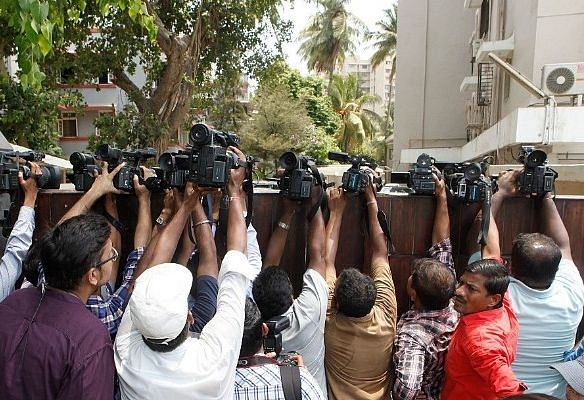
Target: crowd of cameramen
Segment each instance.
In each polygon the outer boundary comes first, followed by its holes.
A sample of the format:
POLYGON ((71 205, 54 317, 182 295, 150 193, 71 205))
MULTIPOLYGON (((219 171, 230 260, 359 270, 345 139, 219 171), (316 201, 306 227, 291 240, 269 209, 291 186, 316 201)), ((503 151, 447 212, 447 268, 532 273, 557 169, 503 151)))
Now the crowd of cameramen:
MULTIPOLYGON (((246 223, 245 169, 232 168, 221 201, 228 204, 225 226, 225 250, 216 246, 218 191, 187 182, 183 190, 171 189, 164 193, 164 207, 159 215, 151 215, 151 193, 134 174, 133 184, 138 206, 135 230, 125 230, 119 221, 114 177, 124 164, 109 171, 106 165, 98 171, 91 186, 54 227, 33 243, 37 181, 18 177, 25 196, 0 264, 0 398, 7 399, 500 399, 584 399, 584 345, 575 343, 584 305, 584 284, 572 258, 568 234, 549 192, 537 200, 542 233, 520 234, 514 241, 509 266, 502 260, 496 221, 504 201, 519 194, 516 187, 519 171, 505 171, 498 179, 498 191, 492 195, 486 240, 457 278, 453 260, 446 184, 436 169, 433 173, 436 208, 428 257, 414 261, 406 286, 411 308, 399 317, 388 253, 388 240, 378 206, 374 173, 368 169, 361 197, 366 219, 364 250, 367 262, 362 271, 351 267, 338 272, 334 264, 348 195, 342 187, 328 189, 322 180, 315 180, 306 201, 279 197, 280 216, 262 258, 253 225, 246 223), (297 296, 286 271, 281 267, 290 228, 300 220, 307 224, 307 265, 297 266, 303 270, 302 289, 297 296), (133 248, 124 263, 119 257, 123 235, 133 232, 133 248)), ((244 165, 246 157, 237 147, 228 147, 244 165)), ((154 173, 143 166, 144 179, 154 173)), ((32 173, 38 172, 38 164, 30 162, 32 173)))

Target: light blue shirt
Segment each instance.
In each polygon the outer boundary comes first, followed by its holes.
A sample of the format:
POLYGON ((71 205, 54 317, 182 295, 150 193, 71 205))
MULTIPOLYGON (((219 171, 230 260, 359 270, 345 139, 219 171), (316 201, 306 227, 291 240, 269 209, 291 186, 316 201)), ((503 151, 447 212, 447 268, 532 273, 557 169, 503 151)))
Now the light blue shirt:
POLYGON ((517 354, 512 366, 514 372, 528 387, 527 393, 542 393, 555 396, 561 399, 565 398, 566 383, 557 370, 549 368, 549 365, 563 361, 563 354, 574 346, 577 329, 583 314, 584 300, 584 285, 578 270, 573 261, 562 259, 556 276, 551 286, 545 290, 538 290, 532 289, 516 279, 512 278, 508 290, 512 306, 518 318, 520 327, 517 354))
POLYGON ((21 206, 19 213, 18 218, 14 225, 7 241, 5 251, 0 262, 0 301, 4 300, 14 289, 15 283, 21 274, 23 261, 27 254, 32 244, 32 239, 35 226, 35 212, 33 208, 25 206, 21 206))

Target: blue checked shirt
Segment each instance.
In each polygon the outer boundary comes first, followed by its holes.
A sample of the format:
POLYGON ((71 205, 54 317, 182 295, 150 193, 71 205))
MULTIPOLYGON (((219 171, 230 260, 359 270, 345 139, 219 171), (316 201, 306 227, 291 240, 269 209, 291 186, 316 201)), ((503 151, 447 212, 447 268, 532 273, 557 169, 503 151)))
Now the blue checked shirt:
MULTIPOLYGON (((124 270, 122 283, 118 289, 114 291, 109 281, 102 289, 102 295, 91 295, 86 304, 86 308, 96 316, 106 327, 113 338, 116 334, 129 298, 129 290, 138 262, 144 254, 144 247, 139 247, 131 252, 128 256, 126 265, 124 270)), ((38 269, 39 275, 38 286, 45 282, 43 266, 39 262, 38 269)))
MULTIPOLYGON (((233 400, 285 400, 280 374, 280 367, 275 364, 263 364, 257 366, 246 368, 236 368, 235 388, 233 400)), ((314 378, 305 367, 300 367, 301 393, 302 400, 326 400, 319 385, 314 378)))

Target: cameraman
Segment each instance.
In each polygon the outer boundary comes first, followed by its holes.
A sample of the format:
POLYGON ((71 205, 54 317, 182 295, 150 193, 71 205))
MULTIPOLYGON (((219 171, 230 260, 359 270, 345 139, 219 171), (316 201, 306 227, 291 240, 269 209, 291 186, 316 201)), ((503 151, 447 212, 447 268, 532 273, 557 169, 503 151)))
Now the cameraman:
POLYGON ((339 232, 344 206, 334 204, 332 190, 330 203, 331 215, 328 222, 325 252, 327 282, 329 286, 329 295, 325 334, 326 355, 325 362, 330 399, 385 399, 390 393, 390 376, 388 368, 391 364, 391 358, 395 333, 397 308, 395 289, 389 264, 386 238, 378 218, 378 206, 373 181, 373 170, 370 177, 364 193, 364 198, 368 222, 368 236, 365 242, 365 251, 369 253, 370 267, 364 266, 371 274, 365 274, 354 268, 344 269, 337 278, 335 264, 339 232))
MULTIPOLYGON (((35 226, 35 213, 34 209, 38 191, 37 181, 31 177, 25 180, 23 176, 23 172, 19 170, 18 175, 19 183, 24 193, 24 200, 17 219, 7 240, 4 254, 0 262, 0 301, 4 300, 14 289, 15 284, 21 274, 23 261, 32 243, 32 239, 35 226)), ((39 175, 41 172, 39 165, 33 162, 29 162, 32 175, 39 175)))
MULTIPOLYGON (((562 361, 564 352, 570 350, 574 345, 577 329, 582 317, 584 302, 584 285, 579 272, 572 259, 569 236, 550 193, 546 193, 543 198, 535 200, 539 204, 541 233, 520 233, 513 242, 511 261, 511 279, 508 290, 512 306, 516 312, 520 327, 516 359, 511 366, 518 378, 526 383, 530 392, 538 392, 563 398, 566 388, 565 381, 557 371, 549 368, 550 364, 562 361)), ((503 171, 498 179, 499 190, 492 196, 492 214, 497 217, 502 204, 505 200, 519 195, 517 184, 520 170, 503 171)))
MULTIPOLYGON (((303 286, 300 294, 295 300, 291 282, 286 271, 278 266, 282 256, 293 215, 296 211, 297 203, 282 197, 282 213, 276 229, 271 235, 263 265, 263 269, 253 282, 253 297, 265 321, 277 316, 286 315, 290 321, 290 327, 282 332, 283 344, 284 349, 297 351, 304 356, 307 368, 319 384, 323 393, 327 394, 324 364, 324 329, 328 289, 325 279, 324 249, 325 227, 320 205, 324 192, 322 185, 313 185, 311 193, 310 210, 317 210, 309 223, 308 238, 309 265, 303 275, 303 286)), ((297 267, 304 269, 304 264, 297 267)))
POLYGON ((275 398, 284 399, 284 385, 290 385, 291 381, 286 382, 281 373, 284 368, 299 368, 299 375, 302 400, 326 399, 321 390, 318 383, 305 367, 302 357, 297 354, 290 357, 298 365, 282 365, 274 358, 264 354, 263 339, 268 333, 268 326, 263 322, 261 314, 256 304, 247 296, 245 307, 245 318, 241 349, 236 373, 234 398, 247 398, 257 400, 270 400, 275 398))

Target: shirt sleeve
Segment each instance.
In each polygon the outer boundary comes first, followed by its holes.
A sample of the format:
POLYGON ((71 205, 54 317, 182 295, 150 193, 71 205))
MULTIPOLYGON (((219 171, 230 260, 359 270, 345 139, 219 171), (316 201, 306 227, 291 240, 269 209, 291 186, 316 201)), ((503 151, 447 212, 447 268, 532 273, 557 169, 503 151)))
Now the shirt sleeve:
POLYGON ((300 313, 304 314, 304 318, 298 318, 299 322, 307 319, 318 325, 324 322, 326 315, 328 296, 328 286, 322 275, 313 269, 309 268, 305 273, 303 279, 303 287, 301 293, 295 300, 293 304, 294 313, 300 313))
POLYGON ((32 243, 32 238, 35 226, 35 213, 33 208, 25 206, 21 206, 17 220, 14 225, 7 241, 5 251, 0 262, 0 302, 4 299, 13 291, 17 280, 21 274, 23 261, 32 243))
POLYGON ((425 350, 414 337, 402 332, 397 335, 394 345, 394 354, 393 358, 395 373, 393 392, 393 400, 411 400, 416 398, 420 390, 423 379, 425 359, 425 350))
POLYGON ((395 323, 397 308, 395 293, 395 289, 390 268, 388 264, 381 264, 372 266, 371 273, 377 292, 375 303, 376 306, 381 308, 387 318, 392 319, 395 323))
POLYGON ((194 304, 191 309, 192 315, 193 313, 194 322, 190 330, 197 333, 200 333, 205 325, 210 321, 215 314, 217 305, 218 285, 217 279, 211 276, 205 275, 198 277, 196 282, 197 288, 194 304))
POLYGON ((117 333, 129 296, 131 283, 138 263, 144 252, 144 248, 140 247, 131 252, 127 260, 122 283, 118 289, 105 301, 102 297, 96 295, 90 296, 86 304, 87 309, 99 318, 106 327, 112 336, 117 333))
POLYGON ((511 367, 511 363, 507 356, 504 344, 495 342, 487 338, 474 337, 469 339, 466 347, 469 359, 472 367, 483 380, 488 383, 491 390, 499 398, 510 396, 522 393, 527 388, 516 376, 511 367))
MULTIPOLYGON (((251 223, 250 223, 247 229, 247 256, 253 277, 251 280, 252 282, 261 270, 262 266, 262 259, 260 250, 259 245, 257 239, 257 232, 251 223)), ((252 285, 250 284, 247 294, 248 296, 253 298, 252 291, 252 285)))
POLYGON ((454 261, 452 253, 452 245, 449 237, 439 242, 432 245, 429 250, 429 255, 436 260, 440 261, 447 266, 454 272, 454 261))

